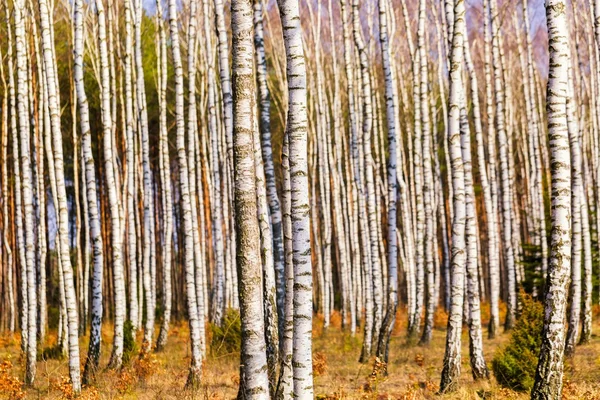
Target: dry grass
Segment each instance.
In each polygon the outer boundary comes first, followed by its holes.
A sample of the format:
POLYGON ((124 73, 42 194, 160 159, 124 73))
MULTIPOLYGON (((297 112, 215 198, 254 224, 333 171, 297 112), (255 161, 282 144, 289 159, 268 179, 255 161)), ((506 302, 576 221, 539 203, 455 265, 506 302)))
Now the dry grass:
MULTIPOLYGON (((437 392, 444 352, 445 335, 443 323, 446 317, 443 313, 438 313, 432 342, 428 348, 407 344, 403 329, 395 329, 392 337, 389 364, 385 365, 373 357, 366 365, 358 363, 362 342, 359 333, 355 337, 340 331, 341 322, 339 316, 332 317, 332 326, 326 330, 321 329, 322 319, 316 316, 314 329, 315 393, 321 399, 491 399, 527 399, 528 395, 499 387, 493 379, 488 382, 473 382, 469 365, 467 331, 463 335, 462 373, 460 389, 451 395, 437 396, 437 392), (386 366, 388 375, 384 373, 386 366)), ((135 356, 121 371, 100 370, 92 387, 84 388, 83 400, 108 399, 232 399, 237 395, 239 359, 237 354, 208 357, 204 364, 202 386, 195 392, 183 391, 190 359, 189 334, 186 324, 178 324, 171 331, 167 348, 162 352, 135 356)), ((68 381, 67 361, 39 360, 35 387, 22 389, 24 368, 18 336, 2 335, 0 339, 0 399, 36 398, 53 399, 72 399, 68 381)), ((600 400, 600 339, 594 335, 590 344, 578 347, 574 359, 566 361, 565 372, 564 399, 600 400)), ((509 335, 504 333, 489 341, 484 328, 484 347, 486 360, 490 361, 497 348, 507 342, 509 335)), ((111 349, 112 326, 104 326, 101 366, 107 365, 111 349)), ((87 338, 81 338, 82 365, 87 347, 87 338)), ((406 326, 406 316, 399 312, 398 326, 406 326)), ((55 342, 55 337, 49 336, 44 348, 55 342)), ((595 323, 596 332, 600 329, 600 324, 595 323)))

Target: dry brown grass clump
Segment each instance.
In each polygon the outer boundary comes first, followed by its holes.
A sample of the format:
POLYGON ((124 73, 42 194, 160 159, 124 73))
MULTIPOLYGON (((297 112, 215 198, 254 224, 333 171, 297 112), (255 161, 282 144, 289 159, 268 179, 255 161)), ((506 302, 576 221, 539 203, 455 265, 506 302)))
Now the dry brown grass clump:
POLYGON ((317 352, 313 354, 313 376, 317 377, 323 375, 327 370, 327 356, 322 352, 317 352))

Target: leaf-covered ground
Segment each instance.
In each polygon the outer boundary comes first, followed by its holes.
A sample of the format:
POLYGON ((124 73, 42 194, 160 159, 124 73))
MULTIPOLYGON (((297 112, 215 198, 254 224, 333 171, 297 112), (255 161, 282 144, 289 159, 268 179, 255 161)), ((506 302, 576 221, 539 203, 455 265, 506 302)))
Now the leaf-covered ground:
MULTIPOLYGON (((392 339, 387 377, 382 373, 385 366, 373 359, 367 364, 360 364, 358 360, 361 348, 361 335, 352 336, 341 331, 339 315, 333 315, 331 327, 325 332, 322 328, 322 321, 318 316, 314 321, 314 349, 315 393, 318 398, 331 399, 528 399, 527 393, 518 393, 499 386, 492 377, 490 381, 473 382, 469 368, 467 330, 463 331, 462 375, 460 389, 451 395, 436 396, 444 352, 446 316, 438 311, 432 344, 425 348, 407 341, 403 314, 399 312, 397 325, 392 339)), ((85 388, 81 399, 232 399, 237 395, 239 359, 237 352, 223 352, 224 343, 213 343, 213 347, 222 350, 210 352, 203 368, 203 385, 195 392, 183 391, 189 359, 188 327, 184 324, 174 324, 166 350, 141 359, 136 353, 121 371, 102 370, 98 373, 94 386, 85 388)), ((6 334, 0 338, 0 398, 55 399, 70 398, 66 360, 46 359, 38 362, 35 388, 21 388, 24 372, 18 335, 11 336, 6 334)), ((574 359, 566 361, 564 397, 568 399, 600 399, 600 338, 594 335, 590 344, 578 347, 574 359)), ((489 340, 484 328, 484 352, 489 366, 496 349, 508 342, 509 334, 503 333, 493 340, 489 340)), ((111 349, 110 343, 112 328, 106 324, 103 331, 102 366, 107 364, 111 349)), ((57 339, 51 334, 43 348, 50 348, 57 339)), ((86 354, 87 336, 81 339, 82 356, 86 354)), ((595 314, 594 330, 600 333, 600 325, 595 314)))

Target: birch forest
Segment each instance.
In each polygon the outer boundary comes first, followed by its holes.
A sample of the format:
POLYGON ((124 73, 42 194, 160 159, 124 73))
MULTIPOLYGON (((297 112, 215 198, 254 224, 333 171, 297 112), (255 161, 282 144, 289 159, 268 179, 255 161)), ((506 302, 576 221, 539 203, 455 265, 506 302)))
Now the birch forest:
POLYGON ((600 327, 600 0, 0 0, 0 399, 525 399, 600 399, 600 339, 592 332, 600 327))

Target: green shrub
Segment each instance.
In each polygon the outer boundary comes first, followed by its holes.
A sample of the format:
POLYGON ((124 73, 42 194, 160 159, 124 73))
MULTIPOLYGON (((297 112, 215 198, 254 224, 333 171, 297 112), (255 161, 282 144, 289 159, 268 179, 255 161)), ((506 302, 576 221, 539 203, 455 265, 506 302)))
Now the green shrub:
POLYGON ((212 339, 210 348, 213 355, 224 355, 234 353, 239 353, 241 348, 241 323, 239 311, 232 309, 227 309, 220 326, 211 322, 210 326, 212 339))
MULTIPOLYGON (((542 288, 545 280, 545 278, 542 273, 542 250, 541 245, 538 245, 523 243, 521 247, 520 263, 523 265, 523 269, 525 273, 524 279, 521 283, 521 286, 527 294, 531 294, 534 292, 534 288, 542 288)), ((542 291, 538 290, 538 295, 543 293, 542 291)))
POLYGON ((521 298, 522 307, 521 314, 512 331, 509 344, 497 351, 492 362, 492 369, 498 383, 503 386, 518 391, 529 391, 533 385, 541 343, 543 324, 543 305, 535 300, 529 295, 522 293, 521 298))
POLYGON ((136 341, 136 333, 133 325, 130 320, 126 320, 124 324, 123 349, 123 362, 126 364, 130 362, 138 352, 138 347, 136 341))
POLYGON ((38 353, 37 358, 38 361, 55 360, 64 360, 66 357, 66 349, 57 344, 52 346, 43 348, 41 352, 42 353, 38 353))

